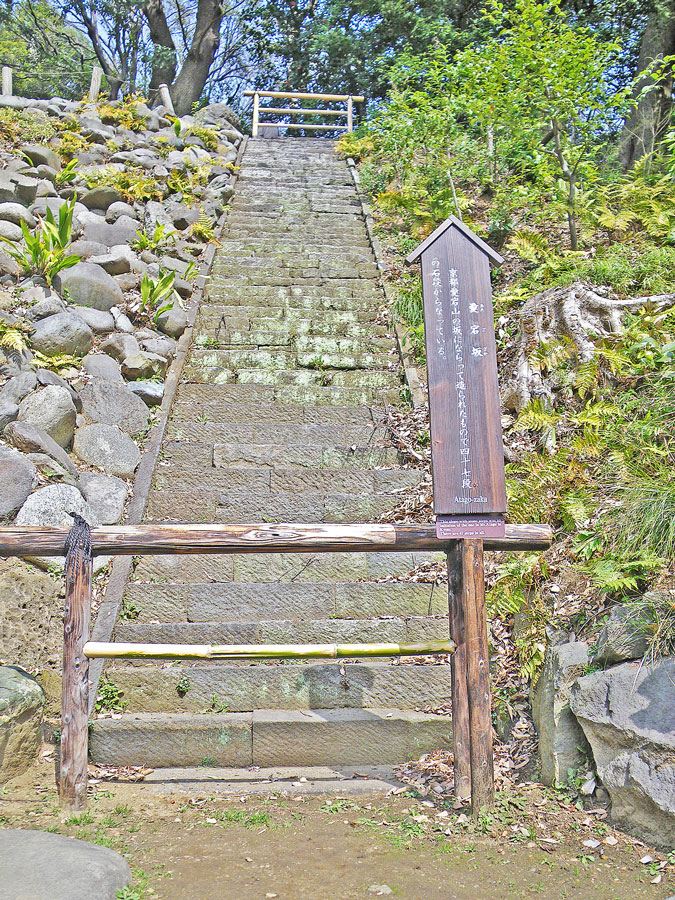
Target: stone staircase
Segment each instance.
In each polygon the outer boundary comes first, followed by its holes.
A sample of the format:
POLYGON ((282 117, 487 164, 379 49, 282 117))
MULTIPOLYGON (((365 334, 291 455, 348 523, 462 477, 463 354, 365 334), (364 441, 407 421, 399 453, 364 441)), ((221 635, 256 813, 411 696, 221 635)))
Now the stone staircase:
MULTIPOLYGON (((197 320, 193 342, 169 422, 148 505, 147 522, 336 522, 371 521, 397 503, 400 491, 418 483, 418 472, 403 468, 382 423, 384 406, 399 401, 401 374, 359 203, 346 165, 328 141, 313 139, 249 140, 224 237, 197 320)), ((105 671, 128 703, 122 717, 96 721, 89 742, 94 761, 118 765, 191 766, 387 765, 401 762, 450 743, 450 719, 418 711, 450 697, 449 666, 383 660, 375 662, 326 662, 109 664, 105 671)), ((405 572, 434 556, 428 552, 145 557, 140 560, 127 587, 115 638, 122 641, 211 643, 396 642, 448 639, 447 595, 427 584, 377 583, 382 576, 405 572)))

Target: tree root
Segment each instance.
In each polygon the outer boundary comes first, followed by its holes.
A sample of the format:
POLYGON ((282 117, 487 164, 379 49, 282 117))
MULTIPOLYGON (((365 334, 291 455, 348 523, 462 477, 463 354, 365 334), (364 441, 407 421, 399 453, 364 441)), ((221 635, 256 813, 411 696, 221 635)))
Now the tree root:
POLYGON ((675 305, 675 294, 657 295, 620 300, 609 296, 608 289, 576 281, 570 286, 550 288, 530 298, 520 310, 520 330, 513 362, 509 365, 507 379, 502 394, 503 406, 517 413, 535 397, 551 401, 553 387, 530 357, 538 347, 563 339, 571 342, 577 365, 592 361, 596 353, 596 340, 621 333, 623 314, 636 311, 648 304, 660 309, 675 305))

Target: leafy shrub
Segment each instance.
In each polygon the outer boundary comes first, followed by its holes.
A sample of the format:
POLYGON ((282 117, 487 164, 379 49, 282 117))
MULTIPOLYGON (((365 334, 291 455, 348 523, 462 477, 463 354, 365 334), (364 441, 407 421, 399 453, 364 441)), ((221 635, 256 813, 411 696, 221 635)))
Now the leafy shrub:
POLYGON ((28 142, 38 142, 43 143, 49 141, 57 132, 51 117, 35 115, 22 110, 10 108, 1 108, 0 113, 0 141, 15 146, 28 142))
POLYGON ((25 246, 20 246, 4 238, 0 238, 6 245, 6 252, 19 263, 25 272, 43 276, 49 284, 57 273, 75 265, 81 260, 80 256, 67 253, 67 248, 71 242, 72 222, 76 197, 69 202, 62 205, 59 210, 58 224, 51 209, 47 209, 44 219, 40 221, 32 233, 23 221, 21 225, 25 246))

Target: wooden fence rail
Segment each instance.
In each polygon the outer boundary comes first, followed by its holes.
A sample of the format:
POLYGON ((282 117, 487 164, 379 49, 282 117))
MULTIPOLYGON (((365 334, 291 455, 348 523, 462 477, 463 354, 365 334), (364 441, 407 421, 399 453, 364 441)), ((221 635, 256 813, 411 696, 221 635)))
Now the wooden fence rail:
POLYGON ((90 527, 78 516, 74 528, 24 527, 0 527, 0 556, 66 556, 61 749, 57 780, 62 805, 77 811, 87 804, 89 658, 226 659, 241 657, 288 658, 332 658, 454 653, 452 667, 453 733, 456 795, 463 798, 470 796, 475 813, 492 802, 492 752, 482 558, 483 547, 493 550, 544 550, 552 541, 551 527, 543 525, 507 525, 505 537, 473 541, 438 539, 435 526, 371 524, 267 524, 218 525, 184 524, 90 527), (450 641, 420 644, 280 645, 245 646, 114 644, 90 641, 92 558, 97 555, 205 554, 312 552, 384 552, 439 549, 448 553, 450 641))
POLYGON ((297 92, 266 91, 246 90, 244 96, 253 97, 252 136, 257 138, 260 127, 283 127, 291 129, 303 129, 317 131, 353 131, 353 104, 364 101, 364 96, 297 92), (343 117, 347 119, 346 125, 259 121, 261 112, 272 115, 343 117), (311 100, 327 103, 336 103, 347 104, 344 110, 324 108, 311 109, 291 106, 286 107, 260 106, 260 98, 281 99, 294 101, 311 100))

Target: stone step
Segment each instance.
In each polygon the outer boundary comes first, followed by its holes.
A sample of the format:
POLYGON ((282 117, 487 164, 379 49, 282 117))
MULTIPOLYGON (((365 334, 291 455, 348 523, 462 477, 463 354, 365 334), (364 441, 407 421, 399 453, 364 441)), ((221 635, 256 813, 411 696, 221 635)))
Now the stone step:
POLYGON ((369 425, 380 424, 384 418, 384 411, 366 406, 348 406, 344 407, 325 405, 319 406, 256 402, 226 404, 215 401, 185 401, 181 400, 174 404, 171 416, 173 422, 193 421, 198 417, 200 422, 233 424, 240 423, 271 423, 313 425, 369 425))
POLYGON ((351 493, 274 493, 257 491, 254 486, 250 491, 232 490, 221 492, 217 490, 196 490, 182 491, 174 489, 154 490, 150 495, 147 506, 147 521, 174 523, 187 522, 245 523, 263 521, 272 523, 289 522, 323 522, 327 523, 372 521, 395 507, 402 500, 399 493, 384 493, 355 495, 351 493))
POLYGON ((372 402, 382 394, 373 388, 356 388, 311 386, 235 385, 216 385, 184 383, 178 387, 177 396, 178 402, 199 404, 219 402, 223 404, 250 403, 273 403, 289 405, 314 406, 330 406, 335 407, 385 405, 372 402))
POLYGON ((115 641, 135 643, 190 644, 265 644, 330 643, 377 643, 382 642, 407 643, 448 640, 448 621, 446 616, 424 617, 392 617, 384 619, 322 619, 306 621, 274 619, 255 622, 143 623, 117 624, 115 631, 115 641))
POLYGON ((197 328, 211 327, 215 333, 223 322, 225 326, 243 330, 253 326, 263 330, 274 329, 286 329, 301 333, 315 329, 325 329, 338 334, 344 329, 350 334, 352 329, 357 329, 356 334, 391 335, 390 331, 385 324, 377 324, 382 315, 381 310, 374 305, 371 309, 333 310, 318 307, 314 310, 289 306, 272 306, 265 303, 258 306, 244 305, 227 305, 210 302, 201 307, 197 320, 197 328))
POLYGON ((190 383, 219 385, 230 384, 280 386, 303 386, 344 387, 361 386, 396 390, 400 392, 403 387, 398 367, 390 369, 356 370, 326 370, 304 369, 269 370, 256 368, 235 370, 220 366, 209 366, 189 360, 184 371, 184 379, 190 383))
POLYGON ((161 460, 175 466, 206 468, 211 466, 243 469, 251 467, 275 469, 288 467, 317 468, 329 470, 391 468, 400 466, 402 461, 396 448, 341 447, 307 447, 301 444, 268 444, 246 445, 235 443, 218 443, 212 444, 193 441, 170 441, 163 442, 161 460))
POLYGON ((326 321, 338 322, 343 321, 373 322, 384 313, 382 296, 374 290, 371 295, 364 292, 348 293, 343 291, 332 294, 329 289, 323 289, 318 293, 307 292, 304 296, 286 294, 287 288, 280 288, 278 293, 274 290, 259 294, 244 287, 239 290, 230 290, 215 284, 210 287, 209 293, 202 306, 202 314, 215 316, 230 315, 264 316, 292 320, 327 316, 326 321))
POLYGON ((253 712, 206 715, 183 713, 145 713, 125 714, 119 719, 100 719, 92 722, 89 745, 91 761, 96 764, 146 766, 151 767, 215 765, 221 766, 336 765, 344 766, 368 764, 397 765, 437 748, 450 749, 453 738, 450 718, 387 707, 366 709, 300 710, 259 709, 253 712))
POLYGON ((234 370, 243 369, 254 369, 277 370, 304 368, 316 370, 334 369, 345 370, 384 368, 397 359, 394 347, 388 352, 370 352, 363 350, 320 349, 320 342, 313 347, 308 340, 306 344, 309 350, 296 345, 296 349, 283 351, 273 350, 252 350, 244 349, 210 350, 195 348, 190 352, 190 361, 201 366, 217 366, 234 370))
POLYGON ((284 443, 301 444, 317 447, 375 447, 379 445, 390 446, 389 434, 386 428, 370 425, 357 426, 329 425, 306 425, 294 424, 290 425, 259 423, 222 424, 206 422, 177 422, 170 419, 167 425, 167 438, 173 440, 183 440, 216 443, 268 444, 277 442, 281 447, 284 443))
POLYGON ((354 663, 346 660, 341 662, 324 662, 271 665, 262 664, 234 665, 222 663, 129 666, 108 668, 107 674, 121 693, 127 713, 163 713, 169 704, 174 713, 244 712, 273 707, 280 709, 318 709, 392 707, 410 709, 441 705, 451 697, 450 669, 447 664, 430 665, 392 664, 388 661, 354 663), (189 686, 186 692, 177 690, 179 684, 189 686))
POLYGON ((186 564, 176 567, 170 563, 171 557, 144 558, 137 566, 133 577, 142 580, 130 582, 125 589, 125 610, 138 622, 160 621, 167 622, 255 622, 274 618, 304 620, 315 618, 365 619, 384 616, 448 616, 447 588, 423 583, 374 582, 363 580, 403 573, 422 563, 440 561, 441 554, 392 554, 355 553, 351 554, 255 554, 243 556, 184 558, 186 564), (188 574, 201 578, 227 577, 231 580, 206 582, 187 579, 188 574), (261 574, 273 581, 260 581, 261 574), (185 575, 185 581, 174 580, 185 575))
POLYGON ((153 481, 153 488, 159 491, 174 488, 179 492, 200 491, 226 491, 230 494, 235 493, 307 494, 330 493, 335 494, 342 493, 360 497, 382 493, 402 491, 416 487, 424 475, 421 471, 409 469, 335 469, 317 470, 304 467, 256 468, 250 466, 242 468, 226 467, 221 461, 221 468, 178 467, 164 462, 156 470, 153 481))
POLYGON ((254 288, 246 285, 239 285, 236 289, 228 287, 215 280, 210 285, 204 302, 211 305, 214 296, 225 295, 233 299, 226 301, 230 305, 288 306, 298 308, 312 308, 312 303, 319 303, 318 308, 325 308, 330 310, 349 309, 361 310, 363 302, 372 299, 372 304, 384 309, 385 303, 382 294, 375 285, 349 282, 345 284, 328 283, 321 285, 307 285, 303 286, 289 285, 275 286, 259 285, 254 288), (359 301, 359 305, 341 307, 331 305, 341 300, 350 301, 359 301))
POLYGON ((193 337, 193 346, 198 349, 282 349, 290 352, 297 351, 305 345, 314 343, 320 347, 326 345, 354 344, 358 350, 367 350, 369 346, 385 353, 390 352, 393 346, 393 336, 385 334, 379 337, 375 332, 369 336, 367 328, 352 327, 341 329, 346 333, 341 336, 336 335, 336 328, 326 327, 299 332, 287 327, 279 327, 270 329, 252 328, 234 329, 215 322, 204 324, 201 320, 195 329, 193 337))

